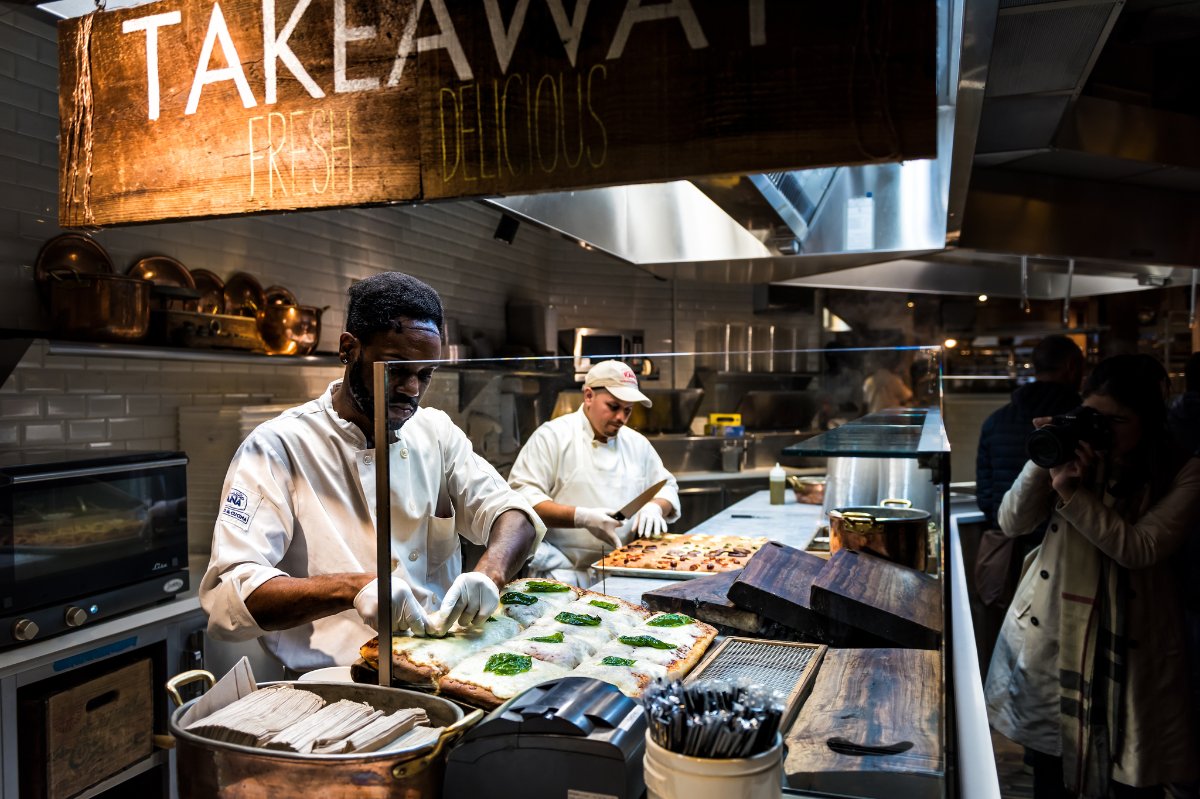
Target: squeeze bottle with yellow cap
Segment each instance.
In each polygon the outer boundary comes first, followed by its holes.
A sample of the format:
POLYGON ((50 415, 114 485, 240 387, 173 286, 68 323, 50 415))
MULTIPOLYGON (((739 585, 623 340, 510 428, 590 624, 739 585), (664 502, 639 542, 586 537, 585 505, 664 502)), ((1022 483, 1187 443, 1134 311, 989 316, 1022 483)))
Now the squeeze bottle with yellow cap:
POLYGON ((775 505, 780 505, 785 503, 785 497, 786 475, 784 470, 778 462, 769 472, 770 504, 775 505))

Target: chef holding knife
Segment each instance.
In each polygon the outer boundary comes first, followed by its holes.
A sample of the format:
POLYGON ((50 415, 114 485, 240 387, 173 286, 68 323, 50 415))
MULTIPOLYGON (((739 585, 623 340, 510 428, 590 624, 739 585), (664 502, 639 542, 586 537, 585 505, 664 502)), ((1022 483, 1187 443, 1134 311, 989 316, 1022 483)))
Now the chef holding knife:
POLYGON ((681 514, 676 480, 664 467, 660 458, 644 435, 625 427, 635 402, 650 407, 652 403, 639 389, 637 377, 625 363, 609 359, 593 366, 584 378, 583 403, 577 412, 558 417, 537 428, 519 454, 509 475, 509 483, 528 501, 549 529, 531 564, 532 572, 585 586, 588 582, 587 567, 608 551, 635 537, 659 537, 681 514))

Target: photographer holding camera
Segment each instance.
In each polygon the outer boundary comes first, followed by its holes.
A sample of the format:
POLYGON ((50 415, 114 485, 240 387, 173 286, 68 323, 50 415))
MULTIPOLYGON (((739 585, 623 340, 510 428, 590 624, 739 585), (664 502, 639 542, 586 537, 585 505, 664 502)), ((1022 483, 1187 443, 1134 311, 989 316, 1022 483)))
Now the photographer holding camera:
POLYGON ((1019 537, 1049 520, 1043 545, 1031 554, 993 653, 985 689, 990 720, 996 730, 1033 751, 1035 796, 1162 796, 1162 785, 1191 781, 1197 774, 1197 737, 1188 697, 1179 579, 1174 555, 1182 549, 1200 514, 1200 461, 1175 448, 1167 433, 1165 403, 1157 375, 1162 368, 1139 355, 1115 356, 1099 364, 1086 382, 1083 406, 1070 413, 1038 420, 1027 444, 1030 459, 1001 503, 998 521, 1005 534, 1019 537))

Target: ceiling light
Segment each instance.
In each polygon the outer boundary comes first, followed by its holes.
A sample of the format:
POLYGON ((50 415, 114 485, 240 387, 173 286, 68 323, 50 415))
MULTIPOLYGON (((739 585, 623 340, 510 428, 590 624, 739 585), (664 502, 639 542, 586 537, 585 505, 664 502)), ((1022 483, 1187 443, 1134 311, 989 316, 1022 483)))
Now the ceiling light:
POLYGON ((981 303, 986 303, 988 300, 988 295, 986 294, 980 294, 978 297, 978 301, 981 303))
POLYGON ((915 308, 915 302, 910 300, 906 302, 906 308, 911 309, 915 308))
POLYGON ((952 349, 958 346, 958 341, 953 338, 947 338, 943 345, 945 349, 952 349))

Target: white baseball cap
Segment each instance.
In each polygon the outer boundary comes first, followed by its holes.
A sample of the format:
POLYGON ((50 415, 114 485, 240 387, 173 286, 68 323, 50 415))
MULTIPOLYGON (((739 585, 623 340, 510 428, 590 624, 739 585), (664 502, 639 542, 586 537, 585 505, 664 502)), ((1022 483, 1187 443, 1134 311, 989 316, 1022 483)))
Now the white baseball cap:
POLYGON ((584 383, 584 387, 596 389, 602 388, 607 390, 620 401, 642 404, 646 407, 652 407, 652 401, 639 390, 637 377, 630 367, 624 363, 616 360, 605 360, 595 365, 587 372, 584 383))

